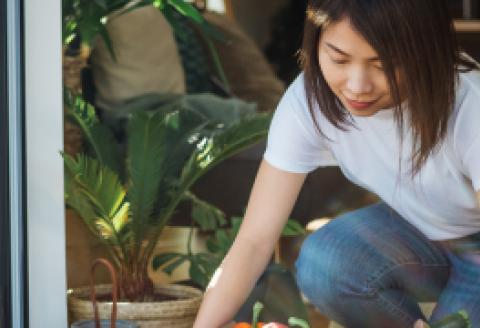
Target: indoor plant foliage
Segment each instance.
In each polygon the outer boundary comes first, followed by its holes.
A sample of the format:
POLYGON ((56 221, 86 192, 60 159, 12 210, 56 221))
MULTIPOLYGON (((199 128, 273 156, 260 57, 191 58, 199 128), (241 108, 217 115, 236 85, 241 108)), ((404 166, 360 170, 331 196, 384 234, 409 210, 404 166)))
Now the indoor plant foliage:
MULTIPOLYGON (((187 243, 187 253, 179 253, 175 252, 158 254, 153 259, 153 267, 155 270, 159 269, 168 274, 172 274, 175 269, 185 262, 189 262, 189 274, 192 281, 205 290, 215 271, 229 251, 239 231, 243 218, 241 217, 233 217, 228 221, 232 224, 226 228, 227 221, 223 212, 217 208, 199 199, 191 193, 184 195, 193 203, 192 218, 192 225, 187 243), (202 252, 194 253, 191 246, 193 229, 194 225, 199 225, 200 231, 209 233, 210 236, 206 239, 206 244, 208 252, 202 252)), ((289 219, 282 231, 281 235, 287 237, 292 237, 305 234, 306 232, 302 225, 293 219, 289 219)))
POLYGON ((111 14, 117 13, 121 15, 130 11, 146 6, 153 6, 161 11, 172 27, 175 33, 181 38, 186 38, 182 33, 182 28, 178 23, 177 14, 187 17, 197 28, 206 43, 211 56, 212 62, 223 85, 229 92, 229 85, 216 51, 211 40, 213 38, 221 41, 225 41, 221 33, 208 23, 199 11, 192 5, 184 0, 62 0, 62 37, 64 46, 68 49, 80 47, 74 41, 82 43, 87 49, 91 48, 95 39, 98 35, 103 39, 113 59, 115 59, 115 47, 110 39, 106 25, 111 14))
POLYGON ((203 32, 214 36, 218 36, 197 10, 190 4, 182 0, 139 0, 135 1, 129 0, 62 0, 63 24, 63 43, 68 46, 77 36, 81 36, 82 43, 90 47, 92 46, 94 38, 98 35, 102 36, 113 55, 113 48, 109 38, 106 26, 109 14, 122 9, 125 9, 119 13, 124 13, 148 5, 152 5, 159 9, 173 25, 175 28, 175 20, 173 14, 174 10, 189 18, 198 25, 203 32))
POLYGON ((180 202, 192 199, 190 188, 208 170, 235 153, 265 138, 270 120, 271 114, 256 114, 254 106, 235 99, 222 99, 211 95, 185 96, 167 96, 151 95, 135 99, 117 111, 117 117, 111 120, 116 128, 124 123, 125 142, 117 142, 111 127, 98 119, 92 106, 67 92, 65 98, 68 111, 81 127, 89 146, 86 154, 80 154, 75 157, 64 155, 66 178, 66 203, 77 212, 89 228, 106 246, 118 270, 121 296, 132 301, 148 300, 153 292, 153 284, 146 272, 159 236, 180 202))

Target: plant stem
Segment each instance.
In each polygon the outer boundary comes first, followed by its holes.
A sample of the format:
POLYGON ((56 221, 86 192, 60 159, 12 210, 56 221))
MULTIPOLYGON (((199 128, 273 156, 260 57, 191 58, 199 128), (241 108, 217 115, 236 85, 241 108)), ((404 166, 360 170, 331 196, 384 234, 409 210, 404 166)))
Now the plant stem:
POLYGON ((191 222, 189 234, 188 238, 187 245, 188 256, 191 257, 193 255, 192 250, 191 244, 192 240, 192 236, 194 227, 194 223, 192 219, 191 222))

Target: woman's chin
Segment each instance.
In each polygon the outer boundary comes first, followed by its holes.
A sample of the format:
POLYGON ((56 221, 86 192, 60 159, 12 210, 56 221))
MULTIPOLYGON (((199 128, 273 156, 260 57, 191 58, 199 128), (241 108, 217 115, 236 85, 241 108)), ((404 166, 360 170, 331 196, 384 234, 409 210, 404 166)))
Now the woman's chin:
POLYGON ((357 109, 350 107, 345 107, 351 114, 355 116, 359 116, 366 117, 371 116, 377 113, 380 109, 378 108, 367 108, 357 109))

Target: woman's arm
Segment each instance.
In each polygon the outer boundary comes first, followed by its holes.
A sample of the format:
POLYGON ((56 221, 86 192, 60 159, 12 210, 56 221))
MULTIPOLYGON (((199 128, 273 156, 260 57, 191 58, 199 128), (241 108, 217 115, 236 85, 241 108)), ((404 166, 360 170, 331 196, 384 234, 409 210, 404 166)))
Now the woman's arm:
POLYGON ((217 270, 208 287, 193 328, 219 328, 231 321, 250 293, 259 277, 264 270, 270 259, 277 241, 292 209, 305 179, 306 174, 291 173, 277 169, 262 160, 249 200, 245 217, 238 234, 230 250, 217 270))

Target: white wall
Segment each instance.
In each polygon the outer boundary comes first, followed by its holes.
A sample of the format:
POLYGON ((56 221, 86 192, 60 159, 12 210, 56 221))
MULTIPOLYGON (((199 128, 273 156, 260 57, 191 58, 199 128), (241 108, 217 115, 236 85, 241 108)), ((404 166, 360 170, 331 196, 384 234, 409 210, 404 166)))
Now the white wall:
POLYGON ((67 328, 64 207, 63 198, 63 163, 59 153, 63 146, 62 72, 61 43, 61 0, 24 0, 25 17, 25 75, 26 141, 27 155, 26 162, 27 178, 28 251, 29 263, 28 267, 29 301, 29 328, 67 328))
POLYGON ((225 13, 225 5, 224 0, 208 0, 207 3, 207 8, 212 11, 215 11, 221 13, 225 13))

